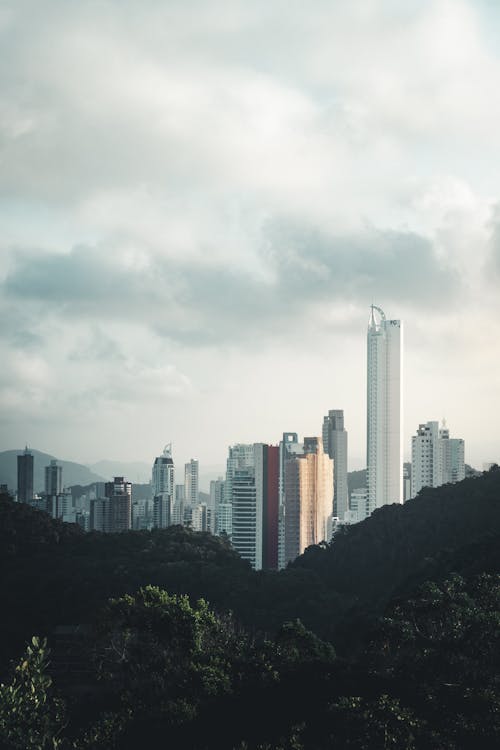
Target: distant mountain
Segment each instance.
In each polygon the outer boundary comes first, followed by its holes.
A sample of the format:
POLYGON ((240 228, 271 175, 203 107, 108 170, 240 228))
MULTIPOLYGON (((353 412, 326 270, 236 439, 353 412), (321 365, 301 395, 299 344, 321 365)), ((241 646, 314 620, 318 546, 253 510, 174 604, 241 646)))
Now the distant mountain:
POLYGON ((141 483, 145 484, 149 483, 151 476, 152 466, 144 462, 126 462, 107 460, 102 460, 89 466, 90 470, 105 477, 107 481, 112 481, 117 476, 122 476, 133 483, 141 483))
MULTIPOLYGON (((44 470, 51 460, 56 459, 63 468, 62 477, 64 486, 68 487, 72 485, 87 485, 97 482, 105 481, 105 476, 91 471, 88 467, 78 463, 61 460, 55 456, 30 448, 30 452, 34 455, 34 491, 38 493, 44 490, 45 477, 44 470)), ((17 488, 17 456, 23 453, 24 449, 0 451, 0 484, 7 484, 10 491, 15 492, 17 488)))
POLYGON ((362 488, 367 486, 367 470, 365 469, 349 472, 348 473, 348 487, 349 497, 353 490, 362 488))

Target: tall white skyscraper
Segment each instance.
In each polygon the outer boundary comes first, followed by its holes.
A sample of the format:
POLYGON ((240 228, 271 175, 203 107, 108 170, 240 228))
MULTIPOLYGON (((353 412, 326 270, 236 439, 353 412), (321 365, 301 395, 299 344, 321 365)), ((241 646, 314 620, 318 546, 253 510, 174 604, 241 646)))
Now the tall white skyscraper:
POLYGON ((403 502, 403 484, 402 480, 403 464, 402 420, 402 351, 403 339, 402 322, 398 320, 387 320, 383 311, 372 304, 367 337, 367 431, 368 507, 370 514, 374 509, 387 504, 403 502))

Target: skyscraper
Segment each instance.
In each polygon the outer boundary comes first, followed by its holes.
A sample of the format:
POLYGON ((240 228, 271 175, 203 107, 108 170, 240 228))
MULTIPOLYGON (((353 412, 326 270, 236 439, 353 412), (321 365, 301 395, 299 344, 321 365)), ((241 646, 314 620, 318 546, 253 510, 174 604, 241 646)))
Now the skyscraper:
POLYGON ((286 563, 285 556, 285 470, 286 460, 294 455, 303 453, 303 443, 299 442, 298 434, 294 432, 284 432, 279 445, 279 507, 278 530, 278 568, 283 569, 286 563))
POLYGON ((442 458, 439 441, 439 426, 437 421, 431 421, 424 424, 420 424, 417 431, 416 435, 412 436, 411 443, 412 468, 411 475, 411 497, 415 497, 423 487, 436 487, 442 485, 442 458))
POLYGON ((465 447, 464 440, 459 438, 450 438, 448 429, 444 424, 440 430, 440 434, 442 450, 443 476, 443 483, 453 483, 461 481, 465 478, 465 460, 464 453, 465 447))
POLYGON ((49 465, 45 467, 45 487, 44 496, 45 510, 54 518, 64 518, 68 519, 74 511, 72 495, 70 490, 64 491, 62 475, 63 467, 57 464, 57 460, 52 459, 49 465))
POLYGON ((444 425, 440 429, 437 421, 431 421, 424 424, 420 424, 416 434, 412 438, 411 497, 415 497, 423 487, 437 487, 447 483, 454 483, 465 478, 464 449, 464 440, 449 437, 449 430, 444 425))
POLYGON ((223 477, 218 477, 218 479, 210 481, 210 509, 211 513, 210 520, 210 530, 214 533, 220 533, 223 529, 219 529, 219 507, 224 501, 224 481, 223 477))
POLYGON ((279 446, 257 444, 256 467, 258 471, 257 494, 257 501, 262 507, 262 568, 268 570, 277 570, 279 566, 279 507, 280 497, 279 493, 280 455, 279 446))
POLYGON ((185 505, 195 507, 199 502, 199 461, 191 458, 188 463, 185 464, 185 505))
POLYGON ((259 530, 257 501, 256 496, 255 467, 244 469, 237 469, 234 473, 232 480, 232 545, 237 552, 255 568, 257 567, 257 535, 259 530))
POLYGON ((45 494, 47 497, 60 495, 63 489, 62 476, 62 466, 58 465, 56 460, 51 460, 50 465, 45 467, 45 494))
POLYGON ((224 484, 224 493, 223 502, 220 503, 218 511, 217 533, 219 534, 223 532, 232 537, 233 509, 233 479, 236 471, 254 467, 254 450, 252 444, 237 444, 228 448, 228 456, 226 464, 226 474, 224 484))
POLYGON ((17 496, 18 502, 30 503, 33 499, 34 493, 34 484, 33 480, 34 472, 34 459, 33 455, 26 446, 23 454, 17 456, 17 496))
POLYGON ((388 320, 381 309, 372 304, 367 337, 367 432, 368 504, 369 512, 386 504, 401 503, 403 498, 402 483, 403 456, 402 433, 402 324, 400 320, 388 320))
POLYGON ((249 445, 237 445, 229 449, 227 482, 231 484, 232 534, 232 544, 244 559, 248 560, 254 569, 278 569, 278 522, 279 500, 279 447, 260 443, 249 445))
POLYGON ((333 476, 334 480, 333 503, 333 515, 343 521, 345 513, 349 510, 348 495, 348 484, 347 480, 348 468, 347 460, 348 450, 348 434, 344 427, 344 410, 329 410, 328 415, 324 417, 323 426, 323 444, 324 450, 333 460, 333 476))
POLYGON ((123 477, 115 477, 113 482, 106 483, 105 490, 107 501, 107 522, 105 530, 111 532, 119 532, 126 531, 131 529, 131 504, 132 486, 130 482, 125 481, 123 477))
POLYGON ((304 551, 306 547, 326 540, 328 535, 328 522, 332 515, 333 475, 333 460, 324 452, 321 438, 317 437, 304 438, 304 449, 302 454, 296 454, 285 460, 285 562, 291 561, 304 551))
POLYGON ((184 521, 185 488, 184 484, 175 484, 175 495, 172 512, 172 525, 183 525, 184 521))
POLYGON ((161 456, 156 457, 152 469, 152 490, 154 506, 153 515, 154 520, 153 523, 156 528, 165 528, 172 523, 174 496, 174 465, 172 457, 171 443, 165 446, 161 456))

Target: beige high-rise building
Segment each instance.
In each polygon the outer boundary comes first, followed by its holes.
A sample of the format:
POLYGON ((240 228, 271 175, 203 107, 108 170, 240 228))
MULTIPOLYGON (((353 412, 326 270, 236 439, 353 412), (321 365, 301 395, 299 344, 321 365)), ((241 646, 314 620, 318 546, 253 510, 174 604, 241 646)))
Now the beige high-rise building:
POLYGON ((304 551, 306 547, 327 540, 328 528, 328 521, 332 513, 333 479, 333 460, 324 452, 321 438, 317 437, 304 438, 304 450, 302 454, 293 455, 285 461, 284 526, 285 563, 292 560, 304 551))

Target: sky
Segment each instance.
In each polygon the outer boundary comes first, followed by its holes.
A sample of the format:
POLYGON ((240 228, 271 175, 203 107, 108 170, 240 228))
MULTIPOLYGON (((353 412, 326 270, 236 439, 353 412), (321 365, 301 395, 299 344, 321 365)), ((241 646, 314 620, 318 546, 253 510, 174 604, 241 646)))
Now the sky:
POLYGON ((327 409, 345 409, 350 470, 366 464, 366 331, 371 303, 404 322, 404 445, 409 457, 411 436, 422 421, 446 419, 452 436, 465 438, 466 461, 481 469, 484 461, 500 460, 500 58, 500 10, 496 2, 453 0, 251 0, 0 0, 0 450, 28 445, 66 459, 88 463, 103 459, 151 461, 171 441, 176 464, 198 457, 201 471, 222 469, 230 443, 278 440, 283 430, 318 436, 327 409))

